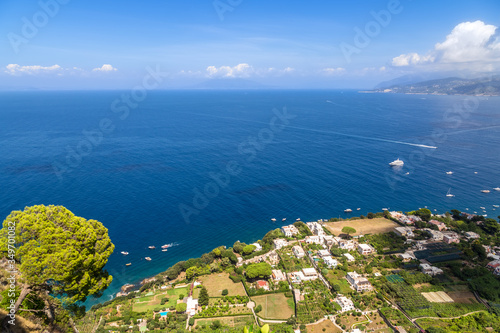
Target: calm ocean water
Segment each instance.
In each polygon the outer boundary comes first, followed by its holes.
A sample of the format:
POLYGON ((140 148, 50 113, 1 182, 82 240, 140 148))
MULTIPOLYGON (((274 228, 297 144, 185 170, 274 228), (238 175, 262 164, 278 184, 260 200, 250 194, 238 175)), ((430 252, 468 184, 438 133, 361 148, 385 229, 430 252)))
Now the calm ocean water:
POLYGON ((101 92, 0 92, 0 216, 5 217, 12 211, 36 204, 62 204, 77 215, 101 221, 108 229, 116 249, 106 266, 115 279, 103 298, 107 299, 125 283, 137 281, 163 271, 179 260, 196 257, 220 245, 232 245, 235 240, 251 242, 261 238, 268 230, 281 226, 283 217, 290 223, 300 217, 303 221, 346 216, 343 209, 352 208, 356 216, 386 208, 404 211, 426 206, 440 213, 453 208, 482 212, 479 206, 485 206, 489 218, 500 215, 491 205, 500 204, 500 193, 492 189, 500 186, 500 97, 434 96, 383 94, 366 94, 350 91, 151 91, 144 100, 131 107, 119 100, 126 91, 101 92), (406 162, 402 170, 391 169, 387 164, 399 157, 406 162), (165 252, 158 250, 161 245, 174 242, 179 244, 165 252), (445 195, 450 188, 455 197, 449 199, 445 195), (417 145, 438 146, 433 150, 417 145), (492 193, 482 194, 481 189, 490 189, 492 193), (147 250, 148 245, 156 245, 156 250, 147 250), (127 251, 131 254, 123 257, 119 251, 127 251), (151 256, 151 263, 143 259, 151 256))

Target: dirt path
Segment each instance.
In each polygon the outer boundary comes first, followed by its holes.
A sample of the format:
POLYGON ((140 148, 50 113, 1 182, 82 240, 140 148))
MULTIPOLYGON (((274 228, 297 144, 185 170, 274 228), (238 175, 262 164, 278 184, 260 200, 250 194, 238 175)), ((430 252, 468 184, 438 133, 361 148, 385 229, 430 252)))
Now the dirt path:
POLYGON ((452 317, 420 317, 412 319, 412 321, 415 321, 421 319, 443 319, 447 320, 458 319, 462 317, 464 317, 473 314, 481 312, 488 312, 485 310, 480 310, 472 312, 460 316, 452 317))

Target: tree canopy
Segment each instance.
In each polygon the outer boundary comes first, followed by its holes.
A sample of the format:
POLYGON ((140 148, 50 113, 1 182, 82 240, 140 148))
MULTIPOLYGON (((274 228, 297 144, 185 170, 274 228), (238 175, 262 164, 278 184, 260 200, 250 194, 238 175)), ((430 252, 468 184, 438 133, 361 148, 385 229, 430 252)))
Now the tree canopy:
POLYGON ((201 306, 205 306, 209 304, 209 297, 207 289, 203 286, 202 285, 198 299, 198 301, 201 306))
POLYGON ((346 227, 343 227, 341 231, 344 233, 349 235, 352 234, 356 233, 356 229, 353 228, 348 226, 344 226, 346 227))
POLYGON ((79 301, 85 301, 88 295, 98 295, 109 286, 113 278, 103 268, 115 248, 108 235, 108 230, 98 221, 75 216, 72 212, 62 206, 51 206, 37 205, 31 207, 27 207, 22 211, 14 211, 6 218, 0 231, 0 253, 9 259, 9 263, 14 266, 20 274, 18 282, 23 289, 16 303, 16 312, 24 299, 31 291, 43 295, 48 292, 52 296, 57 297, 67 306, 79 301), (11 256, 9 250, 15 247, 15 254, 11 256))
POLYGON ((264 262, 261 263, 251 264, 247 267, 246 272, 246 276, 251 279, 258 278, 264 278, 270 276, 272 273, 272 268, 268 263, 264 262))
POLYGON ((243 249, 243 254, 247 255, 253 252, 256 248, 256 247, 257 246, 249 244, 251 245, 246 245, 243 249))

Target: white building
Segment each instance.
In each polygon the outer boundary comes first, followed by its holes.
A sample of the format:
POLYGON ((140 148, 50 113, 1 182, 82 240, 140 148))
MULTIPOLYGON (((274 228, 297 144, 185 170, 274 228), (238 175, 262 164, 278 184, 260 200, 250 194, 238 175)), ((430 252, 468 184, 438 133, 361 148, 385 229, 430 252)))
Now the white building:
POLYGON ((404 253, 399 253, 398 252, 397 257, 402 259, 403 261, 404 262, 408 262, 414 259, 417 259, 409 253, 407 252, 404 253))
POLYGON ((311 230, 312 234, 317 236, 321 236, 325 235, 322 225, 317 222, 307 222, 306 224, 309 229, 311 230))
POLYGON ((318 278, 318 274, 314 268, 305 268, 300 271, 289 273, 288 272, 288 277, 289 277, 292 283, 300 283, 304 281, 308 281, 317 279, 318 278))
POLYGON ((340 249, 350 250, 354 250, 355 248, 355 244, 353 240, 345 240, 343 239, 338 242, 338 245, 340 249))
POLYGON ((443 239, 443 233, 439 231, 434 230, 427 228, 422 229, 424 230, 429 234, 430 234, 432 240, 437 241, 442 241, 443 239))
POLYGON ((425 274, 431 275, 432 276, 440 274, 444 273, 442 272, 444 271, 436 267, 430 265, 426 263, 421 263, 420 265, 421 271, 425 274))
POLYGON ((368 279, 360 275, 357 272, 353 271, 355 272, 351 272, 347 273, 346 277, 347 281, 351 284, 356 291, 360 292, 361 291, 369 290, 373 289, 368 279))
POLYGON ((323 235, 323 241, 324 245, 327 245, 325 246, 330 247, 335 244, 334 236, 329 235, 325 235, 324 237, 323 235))
POLYGON ((282 232, 283 232, 286 237, 292 237, 298 234, 299 232, 297 228, 293 225, 287 225, 289 226, 285 226, 281 227, 282 232))
POLYGON ((365 255, 371 254, 375 252, 373 247, 367 244, 358 244, 358 248, 357 249, 360 254, 365 255))
POLYGON ((329 256, 331 256, 331 253, 327 250, 324 249, 322 250, 317 251, 317 253, 319 256, 321 258, 329 256))
POLYGON ((192 297, 188 297, 187 300, 187 306, 186 313, 190 316, 194 316, 196 313, 197 308, 198 310, 198 299, 193 299, 192 297))
POLYGON ((325 264, 330 268, 334 267, 334 268, 338 266, 338 261, 330 256, 327 256, 322 258, 325 264))
POLYGON ((273 240, 274 246, 276 249, 280 249, 288 245, 288 241, 286 239, 278 238, 273 240))
POLYGON ((314 243, 315 244, 322 244, 322 240, 320 236, 306 236, 305 238, 305 242, 308 244, 314 243))
POLYGON ((413 238, 414 236, 414 234, 411 228, 409 227, 396 227, 395 229, 395 233, 400 236, 403 236, 407 238, 413 238))
POLYGON ((304 251, 300 245, 296 245, 292 247, 292 251, 295 256, 300 259, 301 257, 302 259, 305 255, 305 253, 304 251))
POLYGON ((338 294, 334 301, 339 304, 341 308, 340 312, 342 313, 344 312, 351 311, 355 310, 355 308, 352 300, 340 294, 338 294))
POLYGON ((262 250, 262 246, 258 243, 253 243, 250 245, 254 245, 256 247, 254 251, 260 251, 262 250))
POLYGON ((447 232, 443 232, 443 241, 448 244, 457 243, 461 242, 460 241, 458 234, 452 231, 445 231, 447 232))
POLYGON ((478 239, 480 238, 479 234, 470 231, 465 233, 465 237, 469 240, 474 239, 478 239))
POLYGON ((352 255, 348 253, 346 253, 342 254, 346 257, 348 262, 352 262, 356 260, 355 259, 352 255))
POLYGON ((303 277, 304 275, 304 280, 314 280, 318 278, 318 274, 314 268, 303 268, 302 271, 303 277))
POLYGON ((286 277, 281 270, 272 270, 272 277, 274 281, 279 282, 277 281, 282 281, 286 280, 286 277))

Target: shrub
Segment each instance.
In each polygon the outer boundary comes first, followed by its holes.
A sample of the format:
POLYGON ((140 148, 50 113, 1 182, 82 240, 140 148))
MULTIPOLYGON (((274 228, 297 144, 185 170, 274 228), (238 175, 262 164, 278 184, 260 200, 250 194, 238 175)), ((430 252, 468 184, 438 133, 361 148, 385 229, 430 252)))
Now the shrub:
POLYGON ((228 291, 229 290, 225 289, 222 291, 222 295, 224 296, 228 295, 228 291))

